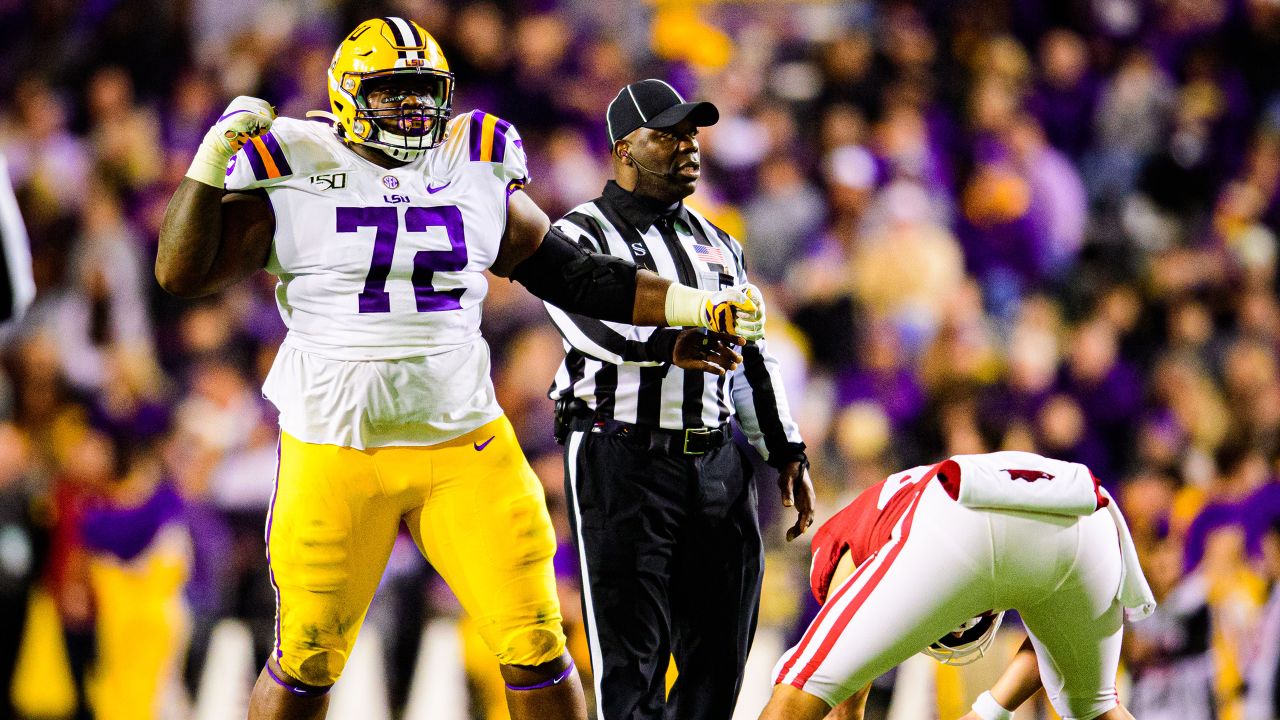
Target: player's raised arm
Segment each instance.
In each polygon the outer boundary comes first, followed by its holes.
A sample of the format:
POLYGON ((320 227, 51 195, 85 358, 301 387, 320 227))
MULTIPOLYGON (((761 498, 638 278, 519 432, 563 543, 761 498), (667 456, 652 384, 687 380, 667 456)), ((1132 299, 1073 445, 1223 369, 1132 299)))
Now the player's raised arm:
POLYGON ((255 98, 237 97, 206 135, 188 171, 168 205, 161 229, 155 269, 157 279, 165 290, 183 297, 196 297, 216 292, 251 274, 265 265, 274 233, 274 219, 268 202, 253 193, 227 193, 224 185, 228 164, 235 153, 251 138, 262 134, 270 128, 274 113, 268 103, 255 98))
POLYGON ((755 304, 742 289, 735 287, 714 292, 695 289, 669 281, 617 257, 589 252, 580 247, 551 225, 545 213, 521 190, 511 194, 508 204, 508 218, 500 252, 491 269, 495 274, 518 281, 536 296, 567 311, 598 319, 648 326, 695 326, 732 334, 738 317, 746 321, 754 320, 755 304))

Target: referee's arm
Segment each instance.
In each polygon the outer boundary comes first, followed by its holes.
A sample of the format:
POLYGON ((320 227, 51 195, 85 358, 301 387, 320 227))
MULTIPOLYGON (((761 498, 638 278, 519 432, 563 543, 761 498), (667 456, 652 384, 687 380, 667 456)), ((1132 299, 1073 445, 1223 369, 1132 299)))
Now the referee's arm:
MULTIPOLYGON (((670 349, 674 343, 674 336, 680 333, 680 328, 663 328, 641 327, 623 323, 603 321, 568 312, 548 303, 544 303, 551 320, 567 343, 579 352, 591 358, 613 364, 629 363, 646 366, 660 365, 671 361, 670 349)), ((599 253, 604 251, 586 232, 571 223, 562 220, 555 223, 556 227, 588 251, 599 253)))
MULTIPOLYGON (((731 378, 731 392, 738 423, 749 440, 769 465, 779 470, 778 483, 784 507, 796 507, 797 517, 795 524, 786 531, 786 540, 793 541, 812 524, 816 499, 811 480, 808 475, 808 461, 798 427, 791 416, 777 359, 768 352, 766 341, 762 339, 743 347, 742 352, 743 362, 731 378)), ((737 280, 740 284, 749 282, 740 244, 722 232, 721 237, 733 252, 737 271, 737 280)))
POLYGON ((804 459, 804 445, 797 426, 790 413, 778 361, 768 352, 766 342, 761 340, 742 347, 743 364, 734 372, 731 382, 733 402, 738 423, 749 440, 769 465, 779 468, 790 462, 804 459))
MULTIPOLYGON (((749 440, 769 465, 778 469, 791 462, 805 460, 804 446, 798 427, 791 416, 783 384, 780 366, 776 358, 768 352, 766 340, 762 339, 742 347, 743 362, 733 375, 731 381, 731 391, 738 423, 749 440)), ((726 233, 720 232, 720 238, 730 249, 734 259, 737 283, 741 285, 749 282, 742 249, 739 243, 726 233)))

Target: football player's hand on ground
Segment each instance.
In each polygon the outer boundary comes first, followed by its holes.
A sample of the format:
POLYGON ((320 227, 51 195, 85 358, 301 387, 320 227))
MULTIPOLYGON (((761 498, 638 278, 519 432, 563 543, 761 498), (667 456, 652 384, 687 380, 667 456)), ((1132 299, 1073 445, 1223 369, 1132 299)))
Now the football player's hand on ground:
POLYGON ((765 313, 765 304, 762 292, 758 287, 749 283, 736 286, 743 291, 754 307, 750 310, 740 309, 736 311, 734 331, 748 341, 752 342, 762 339, 764 335, 765 313))
POLYGON ((787 541, 791 541, 803 534, 813 522, 814 510, 816 499, 814 489, 808 471, 808 462, 801 460, 795 460, 783 466, 779 472, 778 483, 784 507, 795 507, 797 511, 797 519, 795 524, 785 532, 787 541))
POLYGON ((259 136, 268 131, 276 116, 274 109, 265 101, 255 97, 238 96, 230 103, 204 137, 187 173, 188 177, 216 188, 224 187, 227 166, 233 155, 241 149, 251 138, 259 136))
POLYGON ((723 375, 734 370, 742 360, 735 348, 744 345, 743 337, 722 333, 706 331, 700 328, 690 328, 681 331, 677 336, 672 356, 672 363, 681 368, 687 370, 723 375))

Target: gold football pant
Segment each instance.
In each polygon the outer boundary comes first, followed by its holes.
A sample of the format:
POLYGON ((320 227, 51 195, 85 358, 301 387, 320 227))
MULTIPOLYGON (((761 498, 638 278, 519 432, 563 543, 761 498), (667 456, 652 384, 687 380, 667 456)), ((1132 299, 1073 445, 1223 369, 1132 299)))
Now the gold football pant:
POLYGON ((267 523, 267 540, 272 582, 277 594, 276 658, 284 672, 307 685, 328 686, 341 674, 382 574, 402 518, 419 548, 452 589, 490 649, 502 664, 537 665, 559 657, 565 645, 552 565, 555 540, 541 485, 518 445, 512 428, 505 415, 453 441, 425 447, 386 447, 367 450, 302 442, 282 432, 277 483, 267 523))

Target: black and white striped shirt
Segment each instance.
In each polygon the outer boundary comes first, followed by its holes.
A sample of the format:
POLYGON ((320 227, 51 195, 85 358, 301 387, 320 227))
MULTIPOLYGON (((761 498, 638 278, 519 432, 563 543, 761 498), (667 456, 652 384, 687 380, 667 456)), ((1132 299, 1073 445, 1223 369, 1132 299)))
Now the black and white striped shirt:
MULTIPOLYGON (((773 466, 800 458, 804 446, 788 408, 778 364, 762 339, 741 349, 744 361, 735 372, 725 376, 685 371, 666 362, 649 361, 648 343, 657 333, 672 331, 590 319, 546 305, 551 317, 564 339, 566 355, 549 391, 553 400, 577 396, 600 418, 672 430, 720 426, 734 414, 749 440, 773 466)), ((682 203, 670 209, 659 209, 609 181, 601 197, 577 207, 555 223, 556 227, 587 249, 628 259, 660 276, 706 290, 717 290, 748 281, 740 243, 682 203)))

